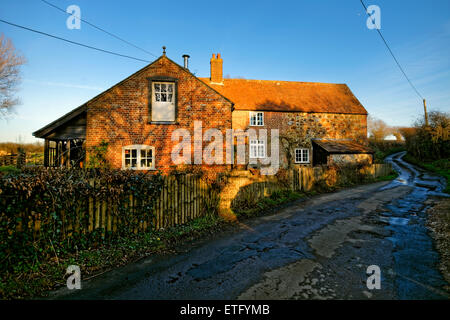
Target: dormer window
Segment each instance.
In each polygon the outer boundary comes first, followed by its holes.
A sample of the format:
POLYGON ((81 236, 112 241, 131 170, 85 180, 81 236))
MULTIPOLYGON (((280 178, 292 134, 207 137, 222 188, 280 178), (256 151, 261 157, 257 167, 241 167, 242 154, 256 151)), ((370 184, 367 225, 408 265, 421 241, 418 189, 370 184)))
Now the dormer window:
POLYGON ((176 81, 159 81, 159 79, 152 80, 152 78, 150 82, 151 94, 151 102, 150 106, 151 114, 151 122, 176 122, 176 89, 177 91, 176 81))
POLYGON ((250 126, 263 126, 264 124, 264 113, 262 112, 250 112, 250 126))

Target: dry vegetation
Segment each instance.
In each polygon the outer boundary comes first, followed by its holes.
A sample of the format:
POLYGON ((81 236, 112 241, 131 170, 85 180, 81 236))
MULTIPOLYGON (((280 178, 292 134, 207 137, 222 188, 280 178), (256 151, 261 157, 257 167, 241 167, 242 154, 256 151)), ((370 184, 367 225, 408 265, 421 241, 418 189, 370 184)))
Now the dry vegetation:
MULTIPOLYGON (((450 199, 443 199, 436 205, 429 210, 428 211, 428 224, 429 228, 433 231, 433 237, 436 243, 436 248, 439 253, 441 257, 439 267, 446 281, 450 284, 450 199)), ((450 292, 450 286, 448 285, 444 288, 450 292)))
POLYGON ((0 142, 0 155, 5 154, 14 154, 18 153, 19 150, 23 150, 27 153, 43 153, 44 151, 44 145, 42 142, 28 143, 24 143, 4 142, 0 142))

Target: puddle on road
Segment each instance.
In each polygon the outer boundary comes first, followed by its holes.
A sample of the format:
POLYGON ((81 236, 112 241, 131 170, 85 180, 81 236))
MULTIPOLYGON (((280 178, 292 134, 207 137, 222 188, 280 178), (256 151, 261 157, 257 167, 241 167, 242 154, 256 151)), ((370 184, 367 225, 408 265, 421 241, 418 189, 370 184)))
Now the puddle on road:
POLYGON ((380 217, 380 221, 385 222, 390 225, 406 225, 409 223, 410 219, 397 217, 380 217))
MULTIPOLYGON (((394 271, 397 275, 396 280, 397 295, 399 299, 444 299, 449 297, 440 289, 447 283, 438 270, 439 256, 433 246, 433 241, 426 226, 426 212, 427 208, 424 204, 427 198, 436 191, 440 192, 443 187, 440 179, 433 177, 424 181, 417 175, 418 171, 394 156, 393 168, 400 171, 401 179, 397 179, 383 189, 390 189, 403 181, 413 188, 411 193, 401 199, 395 200, 385 207, 387 211, 383 212, 379 220, 389 224, 384 227, 391 232, 391 236, 386 238, 392 242, 394 249, 394 271)), ((422 174, 423 179, 429 176, 422 174)))

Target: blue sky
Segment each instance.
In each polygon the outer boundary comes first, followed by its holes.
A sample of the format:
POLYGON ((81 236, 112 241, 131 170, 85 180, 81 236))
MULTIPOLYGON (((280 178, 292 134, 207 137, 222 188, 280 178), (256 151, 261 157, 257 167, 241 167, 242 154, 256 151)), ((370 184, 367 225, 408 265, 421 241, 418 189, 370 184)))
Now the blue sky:
MULTIPOLYGON (((220 52, 224 60, 224 74, 251 79, 262 79, 346 83, 372 116, 385 120, 389 125, 409 125, 424 112, 422 102, 403 77, 375 30, 369 30, 366 26, 367 17, 359 0, 330 1, 241 1, 167 1, 47 0, 63 8, 73 4, 80 6, 83 18, 138 45, 158 56, 162 53, 161 46, 166 45, 168 57, 182 65, 182 53, 190 54, 190 70, 199 76, 209 76, 209 60, 212 53, 220 52)), ((0 23, 0 32, 12 39, 16 47, 28 60, 23 69, 23 80, 17 95, 23 102, 7 120, 0 120, 0 141, 35 142, 31 133, 88 100, 144 66, 145 63, 109 55, 72 45, 0 23)), ((426 99, 429 108, 450 112, 450 0, 416 1, 384 0, 365 0, 366 5, 378 5, 381 9, 381 31, 412 81, 426 99)), ((38 0, 0 0, 0 18, 76 41, 151 61, 155 58, 82 23, 80 30, 69 30, 66 26, 67 16, 38 0)))

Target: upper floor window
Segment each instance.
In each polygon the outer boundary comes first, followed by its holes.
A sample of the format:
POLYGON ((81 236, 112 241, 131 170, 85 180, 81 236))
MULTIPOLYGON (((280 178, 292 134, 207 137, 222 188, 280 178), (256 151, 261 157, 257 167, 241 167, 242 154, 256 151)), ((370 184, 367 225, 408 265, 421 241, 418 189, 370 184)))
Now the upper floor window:
POLYGON ((176 87, 174 82, 152 82, 152 95, 151 116, 151 120, 154 121, 171 122, 175 121, 175 89, 176 87))
POLYGON ((300 149, 295 149, 295 163, 309 163, 310 161, 309 153, 309 149, 302 148, 300 149))
POLYGON ((122 148, 122 169, 145 170, 150 170, 155 168, 155 156, 154 152, 155 148, 150 146, 144 145, 133 145, 127 146, 122 148))
POLYGON ((262 112, 250 112, 250 126, 263 126, 264 124, 264 113, 262 112))

